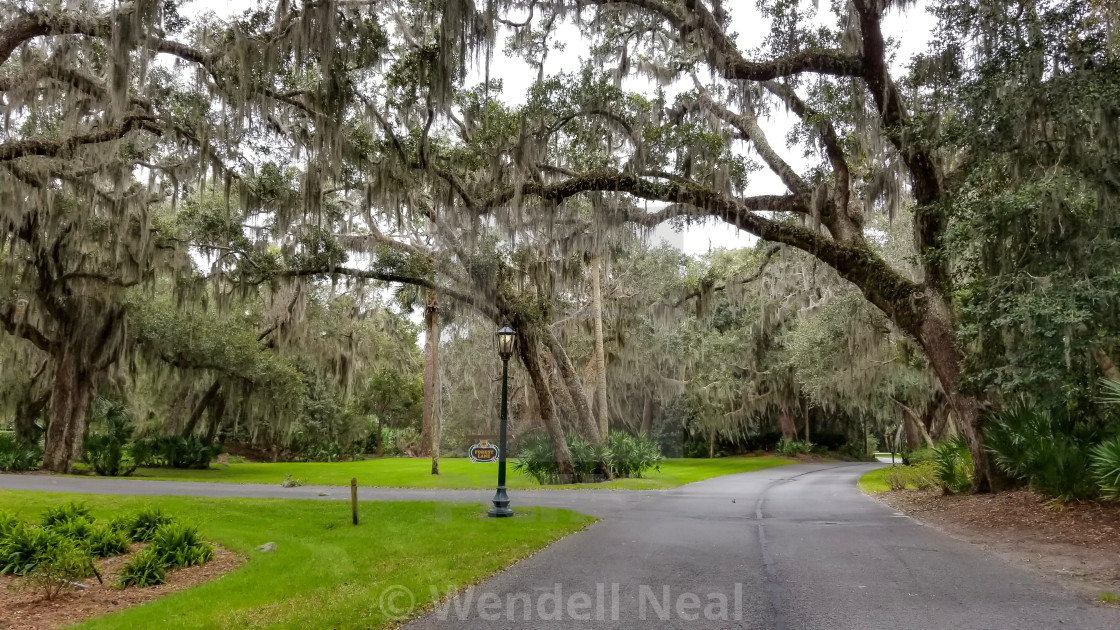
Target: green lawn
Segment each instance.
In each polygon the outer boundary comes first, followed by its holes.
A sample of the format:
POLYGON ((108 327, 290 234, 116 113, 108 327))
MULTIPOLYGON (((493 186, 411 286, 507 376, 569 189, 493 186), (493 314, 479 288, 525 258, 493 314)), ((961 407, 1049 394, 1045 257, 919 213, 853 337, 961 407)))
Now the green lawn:
MULTIPOLYGON (((0 495, 0 507, 30 520, 46 507, 77 498, 92 506, 98 518, 152 504, 185 522, 197 524, 204 536, 250 558, 242 567, 218 579, 121 612, 88 621, 79 628, 218 628, 380 628, 396 623, 381 609, 382 594, 394 584, 405 588, 415 597, 415 613, 433 603, 432 585, 444 596, 449 587, 460 588, 473 584, 558 539, 587 526, 593 518, 563 510, 521 507, 513 519, 486 519, 486 506, 421 502, 382 502, 361 504, 362 525, 351 526, 349 502, 314 501, 92 496, 33 492, 5 492, 0 495), (262 554, 254 548, 268 541, 277 543, 276 551, 262 554)), ((406 606, 409 596, 398 593, 392 600, 395 606, 406 606)))
POLYGON ((858 480, 858 487, 865 493, 869 494, 889 491, 890 487, 887 481, 887 475, 891 469, 890 465, 885 467, 876 469, 865 474, 858 480))
MULTIPOLYGON (((356 462, 316 463, 249 463, 215 464, 206 470, 190 470, 143 468, 136 471, 132 478, 165 480, 279 484, 289 475, 307 485, 349 485, 351 478, 356 478, 361 486, 418 488, 465 489, 491 488, 496 485, 497 464, 472 463, 468 458, 441 458, 441 475, 430 475, 430 459, 388 458, 356 462)), ((599 484, 543 486, 548 489, 590 488, 601 489, 664 489, 727 474, 746 472, 795 463, 793 459, 777 457, 729 457, 714 459, 670 459, 662 463, 660 471, 652 471, 643 479, 622 479, 599 484)), ((530 477, 513 471, 511 462, 506 485, 512 489, 542 488, 530 477)))

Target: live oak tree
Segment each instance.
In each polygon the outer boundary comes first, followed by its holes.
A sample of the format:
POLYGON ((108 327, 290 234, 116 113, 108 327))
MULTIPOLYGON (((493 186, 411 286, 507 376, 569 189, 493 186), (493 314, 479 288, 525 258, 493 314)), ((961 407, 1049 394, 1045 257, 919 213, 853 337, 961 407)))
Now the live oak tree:
MULTIPOLYGON (((728 7, 720 1, 598 0, 590 2, 522 2, 505 4, 510 16, 499 19, 523 42, 547 42, 557 25, 572 19, 587 34, 595 58, 581 77, 543 77, 518 119, 519 143, 497 148, 504 157, 483 181, 464 172, 445 178, 463 213, 484 213, 501 221, 512 211, 559 217, 570 200, 593 194, 603 221, 625 221, 651 226, 671 219, 715 217, 766 240, 801 249, 834 269, 903 332, 913 338, 936 375, 973 454, 976 490, 991 490, 997 481, 982 442, 980 400, 960 383, 966 350, 958 338, 951 263, 944 248, 958 161, 939 144, 939 110, 907 88, 929 82, 920 74, 898 78, 890 72, 891 45, 881 26, 886 10, 906 10, 906 3, 860 0, 835 6, 836 27, 810 27, 807 13, 798 2, 761 6, 773 29, 759 50, 743 50, 728 30, 728 7), (891 214, 912 203, 911 220, 919 268, 914 275, 887 262, 868 242, 867 220, 879 213, 891 214), (795 169, 766 135, 759 121, 777 108, 787 110, 802 120, 794 136, 815 160, 807 169, 795 169), (744 140, 758 160, 784 183, 784 194, 746 195, 744 175, 751 165, 737 164, 728 147, 744 140), (661 83, 692 86, 672 103, 660 92, 652 98, 614 92, 593 78, 599 72, 603 78, 642 75, 661 83), (665 204, 652 212, 634 205, 630 199, 665 204)), ((1015 3, 992 2, 993 32, 1013 27, 1015 3)), ((525 55, 543 67, 542 45, 524 44, 525 55)), ((1074 71, 1077 61, 1058 58, 1056 72, 1074 71)), ((964 33, 957 48, 984 57, 990 49, 968 49, 964 33)), ((486 133, 477 120, 463 120, 465 130, 486 133)), ((1048 7, 1018 4, 1019 8, 1040 16, 1048 7)), ((964 56, 957 58, 957 72, 973 71, 964 56)), ((1087 5, 1075 9, 1086 17, 1094 10, 1087 5)))
MULTIPOLYGON (((177 242, 160 227, 157 210, 166 203, 174 208, 181 194, 207 187, 224 188, 227 198, 242 175, 243 160, 251 151, 294 150, 300 157, 309 182, 337 167, 338 109, 351 79, 375 63, 385 41, 377 22, 356 13, 359 8, 329 2, 280 7, 275 13, 251 13, 233 24, 199 23, 188 31, 174 4, 141 0, 129 3, 81 3, 65 9, 12 2, 0 4, 0 82, 6 123, 0 149, 0 192, 3 196, 4 297, 0 299, 0 322, 7 332, 27 340, 51 358, 52 387, 44 466, 65 472, 80 454, 88 406, 99 376, 118 361, 128 344, 122 295, 128 288, 151 281, 160 273, 190 273, 190 243, 177 242)), ((242 205, 266 206, 276 219, 272 228, 280 232, 321 207, 316 199, 275 199, 245 186, 236 187, 242 205)))

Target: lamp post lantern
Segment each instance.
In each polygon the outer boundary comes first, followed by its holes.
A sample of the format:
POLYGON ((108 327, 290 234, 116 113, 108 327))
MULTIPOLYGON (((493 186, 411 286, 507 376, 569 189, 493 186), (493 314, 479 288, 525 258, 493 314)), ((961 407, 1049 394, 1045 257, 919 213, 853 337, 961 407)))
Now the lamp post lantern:
POLYGON ((498 352, 503 364, 500 423, 498 475, 498 483, 492 506, 488 513, 489 517, 511 517, 514 513, 509 506, 510 502, 507 494, 506 483, 506 461, 507 439, 507 399, 508 363, 513 353, 516 332, 506 324, 496 334, 498 352))

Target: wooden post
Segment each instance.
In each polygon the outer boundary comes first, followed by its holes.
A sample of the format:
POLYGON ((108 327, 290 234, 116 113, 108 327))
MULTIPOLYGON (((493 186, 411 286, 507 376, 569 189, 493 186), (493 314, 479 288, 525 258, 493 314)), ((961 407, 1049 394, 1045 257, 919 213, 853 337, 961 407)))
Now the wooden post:
POLYGON ((352 478, 351 483, 351 491, 352 517, 353 525, 359 525, 357 490, 357 482, 356 478, 352 478))

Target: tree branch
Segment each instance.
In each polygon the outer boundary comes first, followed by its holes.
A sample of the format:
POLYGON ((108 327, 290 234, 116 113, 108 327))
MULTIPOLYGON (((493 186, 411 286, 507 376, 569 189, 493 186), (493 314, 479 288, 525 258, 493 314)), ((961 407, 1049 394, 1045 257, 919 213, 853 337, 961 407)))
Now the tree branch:
POLYGON ((719 118, 739 131, 752 145, 773 172, 778 176, 792 193, 809 193, 809 186, 772 147, 758 123, 756 115, 749 108, 742 113, 735 113, 712 99, 710 93, 697 83, 700 93, 699 102, 719 118))
MULTIPOLYGON (((886 61, 886 46, 881 27, 882 5, 875 0, 853 0, 861 25, 865 64, 863 78, 873 98, 889 139, 899 151, 910 173, 912 192, 917 206, 915 216, 915 233, 919 253, 926 254, 939 248, 946 225, 943 217, 930 206, 941 197, 943 184, 939 164, 926 149, 921 139, 913 133, 911 121, 900 91, 890 76, 886 61)), ((948 288, 949 274, 941 256, 927 256, 923 268, 926 282, 942 291, 948 288)))
POLYGON ((691 31, 697 31, 702 49, 709 64, 727 79, 743 81, 762 81, 805 73, 814 73, 838 76, 857 77, 864 73, 863 59, 837 50, 821 49, 809 49, 767 61, 757 62, 745 59, 732 41, 728 38, 719 22, 700 0, 683 0, 686 11, 682 12, 675 7, 659 0, 592 0, 592 2, 608 7, 633 6, 642 8, 661 17, 684 35, 691 31))
POLYGON ((774 81, 762 82, 765 88, 784 102, 806 124, 817 128, 826 155, 832 167, 835 183, 833 198, 837 210, 857 223, 861 223, 861 217, 848 212, 850 191, 850 172, 846 158, 831 120, 806 104, 790 86, 774 81))
POLYGON ((9 300, 0 304, 0 326, 8 333, 29 341, 37 347, 46 352, 51 352, 54 342, 36 327, 27 322, 25 317, 17 322, 15 308, 9 300))
MULTIPOLYGON (((892 268, 863 242, 841 243, 815 230, 790 221, 769 218, 760 213, 767 211, 794 211, 806 202, 798 196, 763 196, 738 199, 697 184, 672 181, 657 184, 631 174, 599 169, 551 186, 529 184, 522 186, 522 193, 557 202, 581 193, 593 191, 626 193, 639 198, 691 206, 696 210, 690 215, 715 217, 768 241, 790 245, 806 252, 834 268, 840 275, 860 288, 869 301, 894 319, 903 330, 917 338, 927 298, 920 286, 892 268)), ((652 215, 645 213, 628 216, 627 220, 647 225, 656 224, 646 218, 662 221, 675 216, 662 213, 652 215)), ((507 189, 491 198, 491 207, 505 202, 514 197, 514 189, 507 189)))
POLYGON ((325 267, 313 269, 293 269, 283 270, 275 273, 275 277, 301 277, 324 276, 330 275, 397 283, 423 287, 441 294, 445 294, 452 298, 476 308, 487 316, 497 317, 499 313, 497 308, 473 296, 458 290, 439 285, 430 279, 391 272, 340 267, 329 268, 325 267))
MULTIPOLYGON (((729 280, 722 285, 713 286, 710 290, 712 292, 725 291, 730 285, 736 285, 740 286, 751 283, 761 277, 773 257, 780 252, 780 247, 776 246, 772 246, 764 252, 763 259, 756 270, 752 273, 744 278, 729 280)), ((684 296, 674 304, 675 307, 679 307, 690 299, 702 297, 702 289, 697 288, 684 296)))
POLYGON ((53 157, 68 153, 79 146, 102 143, 120 139, 133 130, 140 129, 159 135, 163 132, 155 123, 155 119, 149 116, 130 115, 124 117, 118 125, 83 134, 78 134, 64 140, 58 141, 36 139, 12 141, 0 144, 0 162, 9 161, 30 156, 42 156, 53 157))

